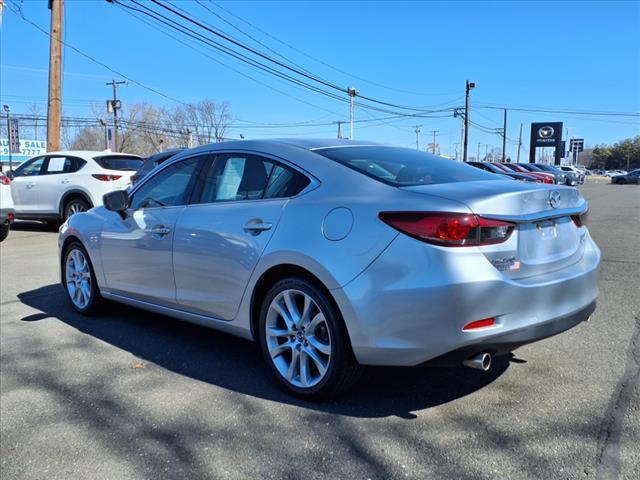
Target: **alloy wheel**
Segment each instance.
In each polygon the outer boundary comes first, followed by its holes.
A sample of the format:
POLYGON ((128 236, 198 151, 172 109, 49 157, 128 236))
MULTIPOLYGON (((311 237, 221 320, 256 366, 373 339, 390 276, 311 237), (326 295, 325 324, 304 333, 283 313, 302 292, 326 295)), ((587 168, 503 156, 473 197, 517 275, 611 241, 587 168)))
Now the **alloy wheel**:
POLYGON ((92 285, 91 274, 89 264, 84 252, 76 248, 69 251, 67 256, 65 272, 66 287, 70 298, 73 303, 77 308, 82 309, 86 308, 90 301, 92 285))
POLYGON ((325 376, 331 361, 332 345, 330 330, 323 312, 311 296, 304 292, 292 289, 281 291, 271 302, 266 315, 265 330, 266 345, 272 362, 281 376, 289 383, 300 388, 309 388, 318 384, 325 376))

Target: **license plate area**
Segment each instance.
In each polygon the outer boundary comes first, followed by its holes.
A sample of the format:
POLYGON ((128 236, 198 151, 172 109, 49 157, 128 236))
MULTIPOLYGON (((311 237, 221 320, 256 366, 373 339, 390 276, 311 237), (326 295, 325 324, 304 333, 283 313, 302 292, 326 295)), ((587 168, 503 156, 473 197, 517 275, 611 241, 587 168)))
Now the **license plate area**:
POLYGON ((545 220, 533 223, 523 224, 518 225, 518 257, 524 264, 538 264, 554 262, 570 256, 576 252, 580 245, 580 234, 572 220, 568 217, 545 220))

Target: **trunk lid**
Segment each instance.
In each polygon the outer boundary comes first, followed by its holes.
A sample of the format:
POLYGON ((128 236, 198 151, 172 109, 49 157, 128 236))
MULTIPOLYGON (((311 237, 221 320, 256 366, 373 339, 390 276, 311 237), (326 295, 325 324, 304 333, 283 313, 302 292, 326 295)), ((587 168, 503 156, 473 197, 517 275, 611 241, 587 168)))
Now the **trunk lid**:
POLYGON ((482 217, 514 223, 516 227, 510 238, 503 243, 479 247, 493 266, 512 278, 523 278, 546 273, 560 269, 578 261, 582 256, 586 228, 578 228, 570 216, 584 212, 588 205, 577 189, 547 184, 536 184, 508 181, 477 181, 401 187, 405 190, 436 196, 458 201, 467 205, 472 212, 482 217))

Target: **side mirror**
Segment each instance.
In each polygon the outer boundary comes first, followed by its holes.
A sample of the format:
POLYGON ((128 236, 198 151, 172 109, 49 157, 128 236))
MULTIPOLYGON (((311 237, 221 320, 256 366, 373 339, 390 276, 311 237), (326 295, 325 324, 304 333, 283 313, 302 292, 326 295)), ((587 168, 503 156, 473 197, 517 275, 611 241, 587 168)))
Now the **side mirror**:
POLYGON ((11 180, 13 180, 15 177, 15 172, 12 170, 10 170, 5 173, 5 175, 11 180))
POLYGON ((112 211, 119 213, 122 218, 126 218, 126 211, 129 207, 129 196, 127 190, 116 190, 103 195, 103 204, 106 209, 112 211))

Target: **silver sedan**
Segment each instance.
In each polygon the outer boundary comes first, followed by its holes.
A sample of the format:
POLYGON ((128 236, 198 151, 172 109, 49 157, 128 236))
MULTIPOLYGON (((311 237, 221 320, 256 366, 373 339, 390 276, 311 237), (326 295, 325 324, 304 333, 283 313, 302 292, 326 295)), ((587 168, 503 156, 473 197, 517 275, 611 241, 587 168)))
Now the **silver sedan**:
POLYGON ((130 190, 105 194, 104 206, 73 216, 61 227, 59 240, 62 280, 72 306, 83 314, 99 312, 102 299, 112 300, 256 340, 274 377, 292 392, 302 396, 331 397, 355 383, 365 365, 465 365, 482 370, 490 369, 492 357, 569 329, 588 318, 595 308, 600 252, 585 227, 587 204, 576 188, 508 181, 497 175, 416 150, 352 141, 286 139, 221 143, 184 151, 152 172, 130 190))

